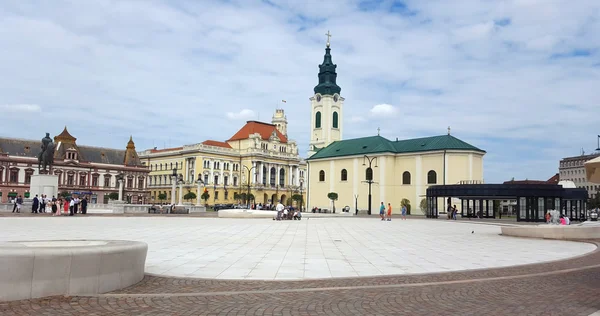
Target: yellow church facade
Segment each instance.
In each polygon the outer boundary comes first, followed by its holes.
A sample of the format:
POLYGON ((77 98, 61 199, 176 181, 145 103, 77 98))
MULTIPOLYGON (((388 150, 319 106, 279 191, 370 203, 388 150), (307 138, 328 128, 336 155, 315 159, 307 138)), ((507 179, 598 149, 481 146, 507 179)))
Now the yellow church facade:
MULTIPOLYGON (((431 185, 466 183, 483 183, 483 157, 485 152, 450 135, 438 136, 398 141, 391 141, 379 136, 337 141, 320 150, 308 159, 308 179, 309 183, 308 202, 309 209, 314 207, 332 209, 334 204, 328 197, 328 193, 333 192, 339 196, 335 204, 338 211, 348 205, 353 211, 356 207, 363 213, 369 209, 369 184, 371 187, 371 206, 373 214, 378 212, 381 202, 390 203, 397 213, 401 207, 401 201, 405 199, 411 206, 411 214, 424 214, 425 210, 421 210, 421 202, 425 199, 426 189, 431 185)), ((460 210, 460 202, 457 206, 460 210)))
POLYGON ((175 196, 172 196, 173 181, 182 182, 184 196, 189 192, 193 192, 197 198, 186 201, 195 204, 205 190, 209 193, 209 199, 205 202, 210 205, 221 204, 235 204, 243 201, 237 196, 252 194, 254 203, 269 204, 278 202, 291 203, 290 198, 295 194, 306 195, 306 162, 300 158, 296 142, 287 138, 287 121, 283 109, 277 109, 271 123, 249 121, 229 139, 225 141, 208 140, 198 144, 185 145, 180 147, 161 149, 150 149, 139 153, 140 158, 149 168, 148 187, 151 199, 155 203, 179 202, 179 183, 176 184, 175 196))
MULTIPOLYGON (((390 203, 397 213, 403 199, 410 204, 411 214, 424 214, 420 204, 425 198, 427 188, 432 185, 467 183, 483 183, 484 172, 483 167, 484 151, 451 135, 449 129, 447 135, 392 141, 380 136, 375 136, 343 140, 343 109, 345 99, 340 95, 341 89, 337 82, 337 67, 332 60, 330 44, 328 40, 323 61, 319 66, 318 83, 314 88, 314 95, 310 97, 311 111, 310 142, 308 164, 308 184, 307 209, 316 208, 332 209, 335 202, 338 211, 348 205, 353 211, 356 207, 363 213, 371 207, 372 212, 378 213, 381 202, 390 203), (328 193, 337 193, 337 201, 329 200, 328 193)), ((445 205, 442 200, 438 205, 445 205)), ((461 207, 457 200, 457 208, 461 207)))

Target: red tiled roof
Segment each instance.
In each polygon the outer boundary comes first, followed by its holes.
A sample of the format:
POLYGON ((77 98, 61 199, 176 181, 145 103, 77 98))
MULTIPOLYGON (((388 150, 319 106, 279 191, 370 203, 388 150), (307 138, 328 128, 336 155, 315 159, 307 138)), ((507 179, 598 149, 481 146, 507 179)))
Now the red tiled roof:
POLYGON ((287 143, 287 137, 277 130, 275 125, 262 122, 254 121, 247 121, 247 123, 234 135, 227 141, 231 141, 248 139, 251 134, 258 133, 260 134, 263 140, 268 140, 273 132, 275 130, 278 137, 282 143, 287 143))
POLYGON ((173 148, 157 149, 152 149, 151 152, 154 153, 164 152, 173 151, 181 150, 184 148, 182 147, 177 147, 173 148))
POLYGON ((558 183, 560 180, 559 173, 556 173, 555 175, 548 180, 546 181, 549 183, 553 183, 558 184, 558 183))
POLYGON ((207 140, 203 142, 202 143, 202 144, 210 146, 213 146, 227 148, 232 148, 228 143, 224 142, 217 141, 213 140, 207 140))

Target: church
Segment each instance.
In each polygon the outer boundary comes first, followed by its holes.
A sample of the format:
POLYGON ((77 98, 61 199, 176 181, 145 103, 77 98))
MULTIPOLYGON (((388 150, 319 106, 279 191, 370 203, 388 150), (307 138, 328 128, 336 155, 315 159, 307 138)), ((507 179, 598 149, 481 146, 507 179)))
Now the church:
MULTIPOLYGON (((319 67, 318 82, 314 89, 314 95, 310 98, 311 112, 310 144, 307 161, 308 186, 307 199, 307 211, 315 207, 332 210, 335 203, 338 212, 347 205, 353 212, 357 207, 361 214, 367 213, 370 208, 377 215, 381 202, 392 205, 394 213, 398 214, 402 203, 409 204, 410 214, 424 214, 426 189, 432 185, 439 185, 465 183, 483 183, 483 158, 486 152, 451 135, 450 130, 444 135, 402 140, 390 140, 378 135, 352 139, 343 139, 343 107, 345 99, 341 95, 341 87, 337 85, 336 65, 332 61, 330 44, 328 39, 323 62, 319 67), (331 201, 327 193, 336 193, 338 197, 336 201, 331 201)), ((441 199, 437 205, 445 205, 441 199)), ((460 202, 456 206, 460 211, 460 202)))

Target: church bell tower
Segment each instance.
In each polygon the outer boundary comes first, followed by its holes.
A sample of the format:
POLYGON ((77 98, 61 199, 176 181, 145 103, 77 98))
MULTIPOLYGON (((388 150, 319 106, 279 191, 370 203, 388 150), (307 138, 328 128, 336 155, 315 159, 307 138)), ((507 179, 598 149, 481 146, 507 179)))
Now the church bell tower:
POLYGON ((342 139, 343 122, 342 118, 342 114, 344 98, 340 96, 341 89, 336 82, 337 76, 336 69, 337 65, 333 64, 329 39, 331 36, 328 31, 325 53, 323 63, 319 65, 319 81, 318 85, 314 87, 314 95, 310 98, 311 104, 311 137, 308 155, 310 157, 317 151, 322 148, 326 147, 333 142, 342 139))

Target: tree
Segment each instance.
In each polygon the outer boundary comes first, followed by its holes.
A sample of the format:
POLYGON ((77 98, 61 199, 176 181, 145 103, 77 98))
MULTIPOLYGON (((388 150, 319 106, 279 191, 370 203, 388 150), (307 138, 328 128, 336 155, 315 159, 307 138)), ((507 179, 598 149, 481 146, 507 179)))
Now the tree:
POLYGON ((296 194, 292 195, 291 199, 297 203, 295 204, 299 207, 300 207, 303 200, 303 196, 299 194, 296 194))
POLYGON ((247 199, 249 203, 253 201, 254 201, 255 198, 253 194, 251 192, 247 197, 247 199))
POLYGON ((189 201, 195 199, 196 199, 197 195, 194 192, 188 191, 188 193, 187 193, 182 197, 186 200, 189 201))
POLYGON ((401 200, 401 206, 405 206, 407 211, 407 214, 410 214, 411 209, 411 205, 409 200, 405 198, 401 200))
POLYGON ((600 207, 600 194, 596 194, 595 198, 592 198, 588 199, 588 201, 587 205, 588 209, 595 209, 599 207, 600 207))
POLYGON ((165 193, 160 193, 158 194, 158 198, 161 202, 162 201, 166 200, 167 196, 167 194, 165 193))
POLYGON ((331 192, 327 194, 327 196, 333 203, 333 210, 335 213, 335 202, 338 198, 338 194, 334 192, 331 192))
POLYGON ((111 192, 113 193, 108 194, 109 199, 112 200, 118 200, 119 196, 119 194, 115 192, 111 192))
POLYGON ((242 204, 246 204, 247 202, 247 194, 245 193, 241 193, 239 196, 240 201, 241 199, 242 204))
POLYGON ((424 198, 420 201, 420 208, 423 213, 426 213, 428 206, 427 200, 428 199, 424 198))
POLYGON ((210 193, 209 195, 208 191, 205 190, 202 194, 201 197, 205 202, 205 206, 206 205, 209 198, 210 198, 210 193))
POLYGON ((64 198, 68 198, 72 195, 69 192, 65 191, 64 191, 60 193, 59 196, 64 198))
POLYGON ((235 192, 234 193, 233 197, 236 202, 237 200, 237 203, 240 203, 241 197, 241 195, 239 193, 235 192))

